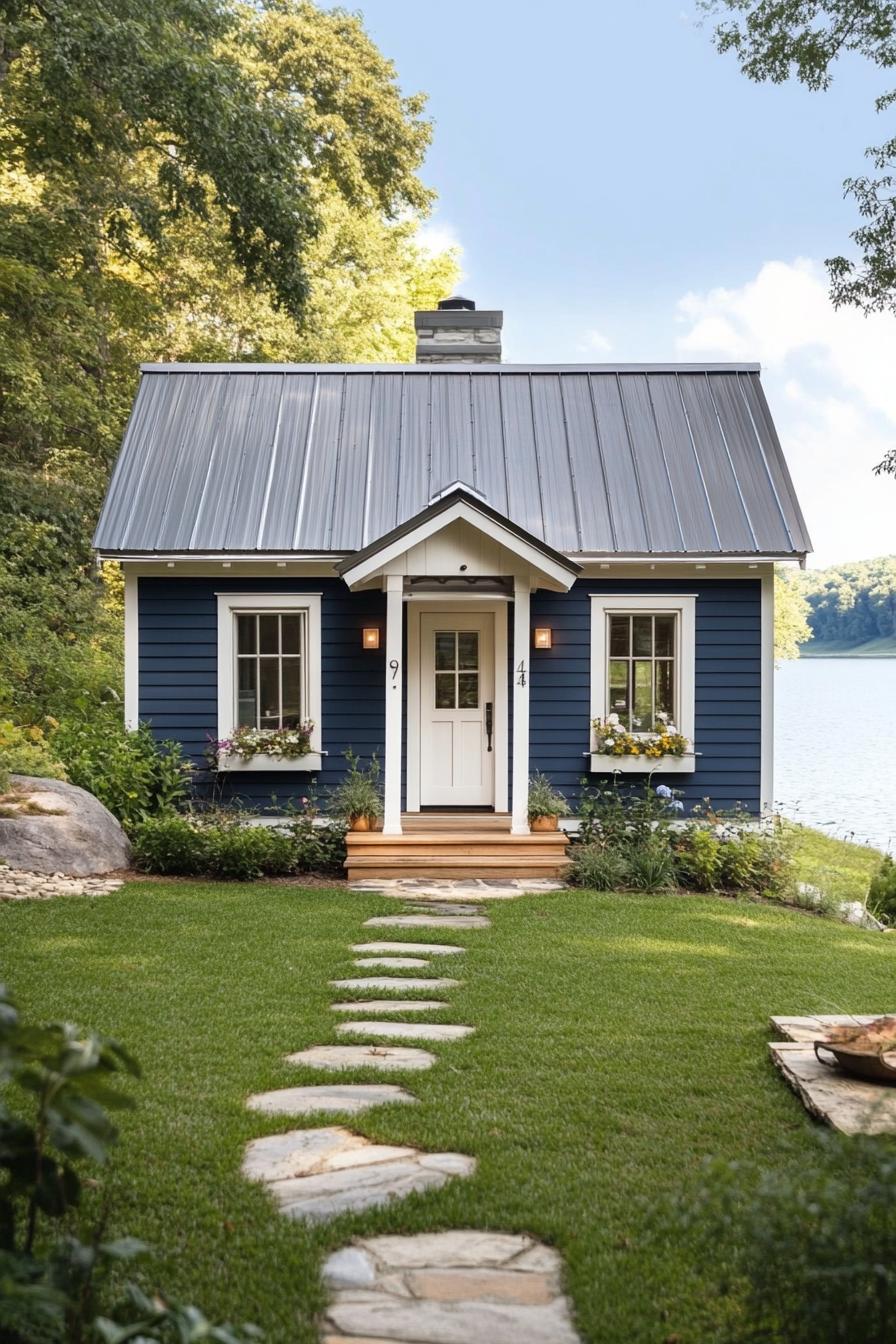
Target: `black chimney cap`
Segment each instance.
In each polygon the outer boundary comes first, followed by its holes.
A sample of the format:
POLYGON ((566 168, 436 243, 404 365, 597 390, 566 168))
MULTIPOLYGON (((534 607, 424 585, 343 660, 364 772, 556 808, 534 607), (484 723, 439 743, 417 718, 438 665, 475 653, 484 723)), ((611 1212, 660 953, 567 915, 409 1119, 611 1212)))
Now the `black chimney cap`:
POLYGON ((454 295, 440 301, 437 306, 439 310, 450 310, 475 311, 476 305, 474 301, 459 295, 454 295))

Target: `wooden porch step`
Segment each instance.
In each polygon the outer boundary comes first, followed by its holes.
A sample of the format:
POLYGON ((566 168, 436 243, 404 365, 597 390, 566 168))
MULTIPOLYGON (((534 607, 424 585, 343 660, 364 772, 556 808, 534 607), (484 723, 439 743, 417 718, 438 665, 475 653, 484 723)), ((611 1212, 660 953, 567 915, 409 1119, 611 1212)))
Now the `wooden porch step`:
POLYGON ((397 836, 374 832, 349 832, 346 838, 347 846, 355 851, 374 850, 382 852, 394 849, 404 851, 411 849, 428 851, 446 849, 454 850, 471 848, 499 852, 516 849, 530 853, 564 851, 568 840, 564 834, 551 832, 517 836, 501 832, 490 832, 465 831, 435 832, 411 831, 397 836))
POLYGON ((490 825, 476 827, 470 814, 459 817, 445 814, 445 826, 427 827, 405 824, 402 835, 386 835, 381 832, 348 832, 346 838, 347 854, 345 865, 349 879, 420 877, 461 879, 478 877, 531 878, 561 878, 570 865, 566 855, 568 837, 562 832, 538 832, 526 835, 511 835, 508 817, 502 817, 500 830, 493 815, 484 818, 490 825))

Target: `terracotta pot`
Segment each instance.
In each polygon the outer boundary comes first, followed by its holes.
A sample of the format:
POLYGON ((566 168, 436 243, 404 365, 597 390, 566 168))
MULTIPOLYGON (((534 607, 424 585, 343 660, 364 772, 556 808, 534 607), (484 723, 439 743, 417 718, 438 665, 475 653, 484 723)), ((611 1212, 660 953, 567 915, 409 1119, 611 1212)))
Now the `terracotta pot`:
POLYGON ((351 819, 349 828, 353 831, 369 831, 371 828, 370 818, 364 814, 351 819))
POLYGON ((533 831, 558 831, 558 817, 554 815, 543 816, 535 817, 530 820, 530 829, 533 831))

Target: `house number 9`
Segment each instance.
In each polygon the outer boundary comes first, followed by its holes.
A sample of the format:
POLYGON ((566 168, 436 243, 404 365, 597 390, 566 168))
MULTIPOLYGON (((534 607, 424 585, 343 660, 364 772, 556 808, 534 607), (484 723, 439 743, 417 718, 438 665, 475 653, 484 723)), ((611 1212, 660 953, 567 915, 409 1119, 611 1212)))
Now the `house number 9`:
POLYGON ((395 684, 398 674, 400 665, 398 659, 392 659, 389 665, 392 672, 392 680, 395 684))

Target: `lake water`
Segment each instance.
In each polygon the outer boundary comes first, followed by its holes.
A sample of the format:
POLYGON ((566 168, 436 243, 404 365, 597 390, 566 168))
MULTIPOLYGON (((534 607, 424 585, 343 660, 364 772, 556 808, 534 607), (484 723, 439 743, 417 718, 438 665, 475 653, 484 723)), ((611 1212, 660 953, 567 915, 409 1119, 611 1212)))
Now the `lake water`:
POLYGON ((781 813, 841 838, 850 838, 896 853, 896 659, 831 659, 801 659, 782 663, 775 673, 775 801, 781 813))

